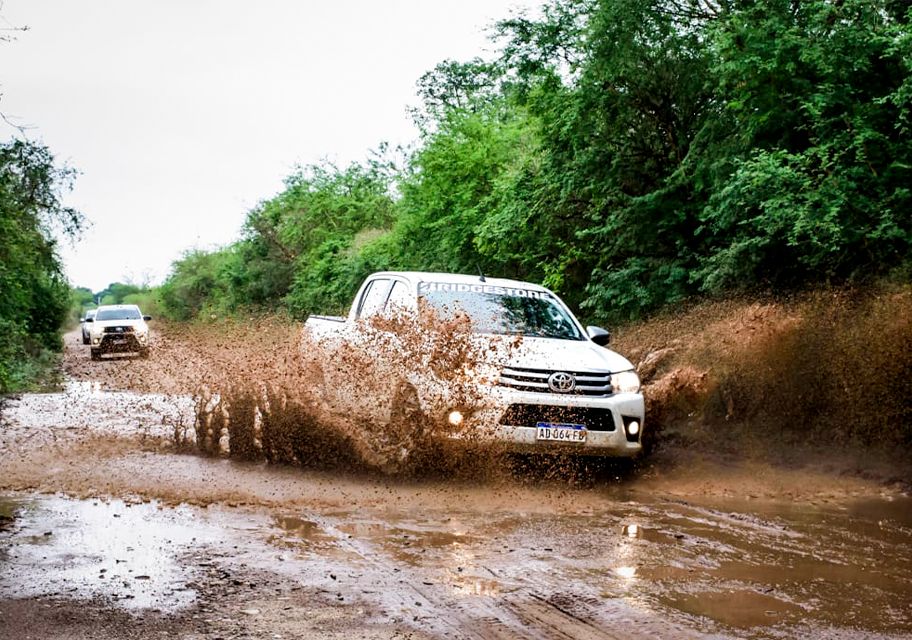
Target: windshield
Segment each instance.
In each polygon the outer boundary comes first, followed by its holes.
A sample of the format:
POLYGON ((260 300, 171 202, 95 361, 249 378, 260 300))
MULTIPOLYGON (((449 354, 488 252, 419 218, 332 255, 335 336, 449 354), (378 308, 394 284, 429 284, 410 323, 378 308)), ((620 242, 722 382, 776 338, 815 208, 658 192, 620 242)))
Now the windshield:
MULTIPOLYGON (((584 339, 579 329, 563 306, 549 293, 540 291, 499 287, 474 286, 468 291, 433 290, 428 287, 419 287, 421 297, 445 318, 452 318, 461 313, 467 315, 472 323, 474 331, 480 333, 505 334, 573 340, 584 339)), ((451 284, 452 289, 462 288, 451 284)), ((437 283, 420 283, 432 285, 437 283)))
POLYGON ((137 308, 121 308, 119 309, 107 309, 98 311, 95 318, 97 321, 114 320, 133 320, 143 318, 137 308))

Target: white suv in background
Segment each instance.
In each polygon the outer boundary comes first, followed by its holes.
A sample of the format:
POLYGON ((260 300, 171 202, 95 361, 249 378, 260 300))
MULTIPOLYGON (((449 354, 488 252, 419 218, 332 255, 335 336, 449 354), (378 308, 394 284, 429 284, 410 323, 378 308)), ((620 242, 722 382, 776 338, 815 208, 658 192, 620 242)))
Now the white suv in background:
POLYGON ((90 323, 94 317, 97 310, 95 309, 91 309, 86 311, 81 320, 82 343, 87 346, 91 341, 90 332, 90 324, 87 324, 87 319, 90 323))
POLYGON ((98 307, 94 318, 85 318, 89 328, 92 360, 100 360, 103 353, 113 353, 136 352, 143 358, 149 357, 149 328, 146 322, 151 320, 151 316, 143 316, 137 305, 104 305, 98 307))

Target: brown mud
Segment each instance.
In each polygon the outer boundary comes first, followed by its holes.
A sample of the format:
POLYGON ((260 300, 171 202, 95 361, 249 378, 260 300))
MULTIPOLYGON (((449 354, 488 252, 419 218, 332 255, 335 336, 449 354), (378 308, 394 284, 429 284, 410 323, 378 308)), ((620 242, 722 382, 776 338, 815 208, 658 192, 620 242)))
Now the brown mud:
MULTIPOLYGON (((65 369, 71 383, 61 392, 7 399, 0 422, 0 637, 63 638, 479 638, 793 638, 912 638, 912 505, 894 463, 868 451, 884 472, 857 473, 860 455, 796 462, 731 430, 733 445, 702 439, 727 377, 707 368, 695 341, 710 326, 716 338, 751 325, 764 335, 781 335, 795 309, 752 311, 713 308, 691 327, 646 325, 635 346, 633 332, 620 332, 619 350, 631 349, 648 383, 652 410, 666 431, 649 465, 617 480, 612 473, 592 477, 576 466, 520 471, 501 455, 470 456, 459 472, 393 474, 365 463, 380 450, 346 440, 346 425, 328 427, 325 440, 292 450, 286 464, 269 464, 260 440, 252 455, 227 457, 239 439, 262 439, 262 415, 233 401, 251 431, 231 434, 231 411, 220 428, 200 430, 201 404, 248 391, 255 406, 267 381, 299 407, 280 414, 290 433, 321 413, 280 381, 296 380, 298 328, 276 321, 188 329, 158 326, 151 360, 118 357, 92 363, 77 334, 68 335, 65 369), (686 337, 693 350, 659 340, 665 329, 686 337), (197 456, 197 434, 212 438, 218 447, 197 456), (663 400, 657 389, 678 388, 663 400)), ((746 410, 736 396, 731 424, 746 410)))
POLYGON ((883 482, 912 486, 912 287, 905 285, 861 292, 843 289, 818 291, 786 299, 724 301, 704 304, 618 330, 614 346, 637 364, 647 401, 647 431, 659 449, 668 450, 663 465, 675 460, 688 464, 695 454, 735 462, 752 460, 789 468, 816 468, 828 473, 853 474, 883 482))

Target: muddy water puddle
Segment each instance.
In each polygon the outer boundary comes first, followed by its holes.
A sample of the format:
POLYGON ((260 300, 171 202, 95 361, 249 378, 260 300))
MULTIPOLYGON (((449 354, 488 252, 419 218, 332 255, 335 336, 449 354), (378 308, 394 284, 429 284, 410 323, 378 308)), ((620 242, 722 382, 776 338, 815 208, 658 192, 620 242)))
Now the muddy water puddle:
POLYGON ((5 597, 55 596, 88 599, 97 597, 118 603, 129 609, 178 609, 194 601, 192 563, 185 563, 186 556, 192 551, 223 544, 240 525, 222 514, 215 516, 188 507, 164 508, 154 502, 132 502, 120 500, 75 500, 63 497, 33 496, 0 497, 0 511, 7 525, 0 533, 0 564, 0 593, 5 597))
MULTIPOLYGON (((912 635, 912 519, 909 499, 865 501, 827 508, 770 503, 748 506, 742 501, 710 506, 659 500, 629 502, 605 495, 601 510, 562 508, 556 513, 478 512, 465 505, 416 517, 408 512, 386 513, 384 522, 364 513, 326 519, 303 532, 306 539, 332 537, 355 558, 365 576, 375 567, 372 589, 400 602, 404 583, 427 600, 427 610, 443 615, 442 603, 458 604, 460 609, 497 610, 496 618, 507 624, 504 611, 543 599, 551 606, 611 628, 623 619, 627 624, 648 625, 658 619, 678 626, 681 633, 745 637, 855 637, 864 633, 873 638, 912 635), (392 568, 392 575, 378 568, 392 568)), ((517 502, 535 497, 535 493, 519 492, 517 502)), ((510 618, 517 626, 524 618, 510 618)))
MULTIPOLYGON (((613 489, 581 491, 582 507, 575 510, 565 499, 541 489, 512 488, 516 509, 490 508, 467 500, 434 506, 421 499, 399 508, 355 502, 350 509, 297 506, 247 509, 212 506, 204 508, 118 500, 77 500, 55 496, 13 495, 0 500, 0 593, 5 597, 103 598, 127 609, 179 610, 198 600, 199 558, 210 558, 230 572, 233 565, 273 572, 281 582, 302 585, 346 603, 365 605, 378 616, 437 635, 473 636, 471 629, 492 629, 476 637, 551 637, 549 630, 605 629, 607 633, 588 637, 801 637, 912 637, 912 520, 909 499, 869 500, 832 507, 734 503, 694 504, 677 500, 626 500, 613 489), (536 510, 521 511, 525 502, 537 503, 536 510), (528 625, 545 631, 530 634, 528 625), (610 629, 630 631, 612 636, 610 629)), ((427 486, 410 492, 431 493, 445 489, 427 486)))

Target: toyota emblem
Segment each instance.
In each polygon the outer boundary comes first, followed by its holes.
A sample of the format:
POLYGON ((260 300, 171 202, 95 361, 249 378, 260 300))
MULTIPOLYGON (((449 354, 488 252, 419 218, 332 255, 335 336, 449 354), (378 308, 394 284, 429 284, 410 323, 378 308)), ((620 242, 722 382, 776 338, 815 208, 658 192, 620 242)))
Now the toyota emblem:
POLYGON ((573 374, 565 372, 553 372, 548 379, 548 385, 551 390, 556 393, 569 393, 575 390, 576 384, 576 379, 573 374))

